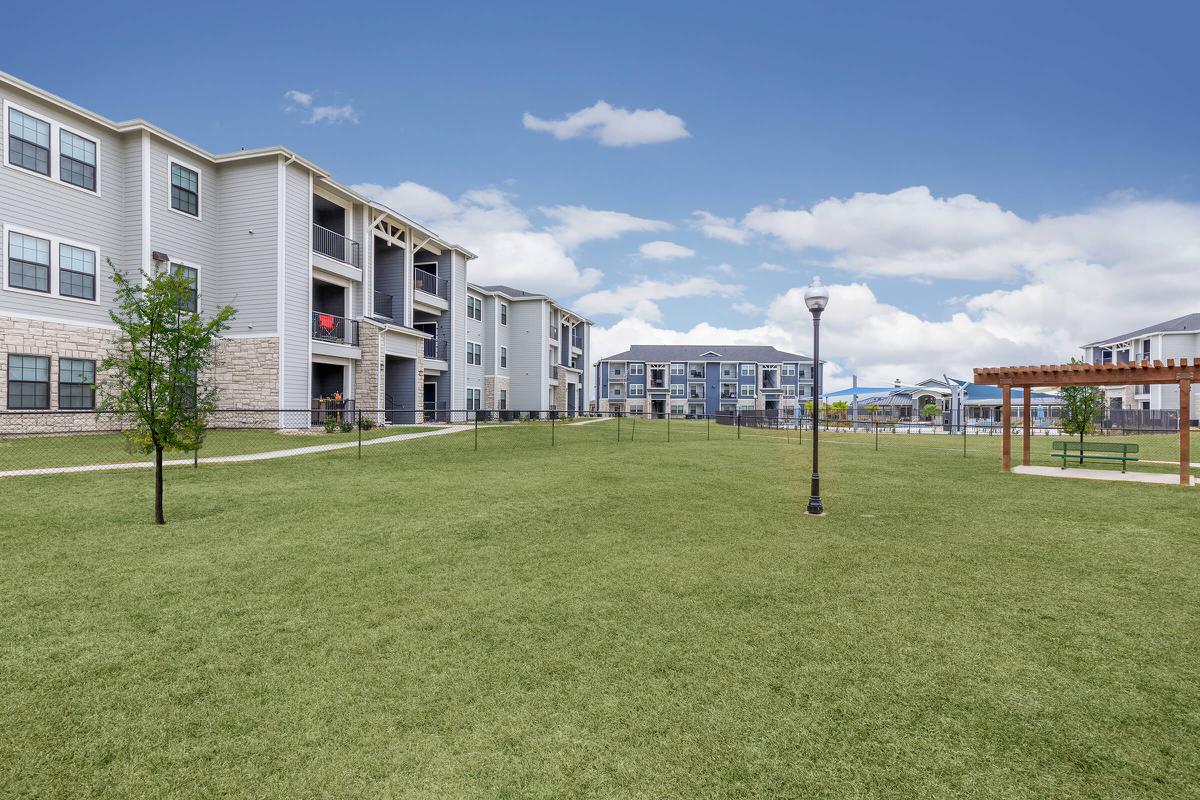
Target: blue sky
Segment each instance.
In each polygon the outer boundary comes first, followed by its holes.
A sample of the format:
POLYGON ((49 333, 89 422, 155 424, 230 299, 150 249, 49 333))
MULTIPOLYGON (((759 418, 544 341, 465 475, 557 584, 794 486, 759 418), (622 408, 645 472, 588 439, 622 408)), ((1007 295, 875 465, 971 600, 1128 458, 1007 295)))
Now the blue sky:
POLYGON ((795 293, 815 271, 835 287, 825 345, 837 376, 909 380, 992 362, 1060 360, 1082 341, 1199 309, 1195 291, 1178 291, 1200 272, 1197 209, 1200 198, 1200 82, 1191 39, 1200 17, 1195 4, 797 4, 621 3, 417 4, 372 8, 324 3, 216 4, 179 9, 118 3, 45 4, 21 12, 28 31, 85 31, 88 47, 50 47, 36 35, 7 36, 2 68, 116 120, 141 116, 213 151, 282 143, 481 253, 476 279, 518 281, 581 307, 598 323, 597 349, 618 349, 634 341, 748 341, 808 350, 807 327, 795 293), (576 130, 563 120, 602 101, 614 107, 590 115, 615 127, 576 130), (649 242, 671 242, 695 254, 661 261, 638 253, 649 242), (621 109, 653 113, 621 133, 621 109))

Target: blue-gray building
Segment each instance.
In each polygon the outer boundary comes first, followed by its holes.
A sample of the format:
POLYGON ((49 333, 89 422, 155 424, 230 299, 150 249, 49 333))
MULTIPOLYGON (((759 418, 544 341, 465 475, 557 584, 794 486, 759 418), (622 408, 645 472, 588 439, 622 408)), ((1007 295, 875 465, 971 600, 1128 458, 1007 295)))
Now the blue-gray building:
POLYGON ((684 345, 634 345, 627 350, 600 360, 597 364, 598 410, 659 417, 668 415, 682 417, 756 411, 768 416, 792 417, 804 403, 812 400, 814 370, 811 356, 782 351, 770 346, 731 345, 706 346, 684 345))

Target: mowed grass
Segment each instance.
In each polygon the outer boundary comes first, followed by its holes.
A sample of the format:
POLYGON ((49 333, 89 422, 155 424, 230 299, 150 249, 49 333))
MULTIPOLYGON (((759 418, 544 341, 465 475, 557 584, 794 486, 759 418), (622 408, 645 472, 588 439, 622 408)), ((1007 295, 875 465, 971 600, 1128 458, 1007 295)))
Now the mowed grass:
POLYGON ((1001 475, 995 444, 976 443, 967 458, 935 437, 895 436, 880 442, 845 434, 822 439, 822 485, 829 517, 805 519, 811 437, 801 445, 776 433, 748 432, 739 442, 727 429, 674 423, 669 444, 660 424, 639 422, 634 441, 617 444, 613 422, 549 430, 538 425, 480 427, 478 453, 471 432, 351 451, 251 464, 172 469, 167 475, 167 527, 149 525, 151 480, 148 471, 0 480, 0 795, 19 797, 412 797, 447 798, 668 797, 1194 797, 1200 778, 1200 550, 1196 489, 1001 475))

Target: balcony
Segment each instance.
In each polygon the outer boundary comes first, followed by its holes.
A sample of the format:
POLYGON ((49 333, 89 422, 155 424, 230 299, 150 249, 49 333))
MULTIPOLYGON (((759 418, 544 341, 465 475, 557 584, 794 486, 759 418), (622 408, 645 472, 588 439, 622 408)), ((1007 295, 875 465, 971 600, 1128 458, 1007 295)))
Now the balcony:
POLYGON ((314 311, 312 315, 312 339, 317 341, 355 346, 358 344, 358 322, 340 316, 314 311))
POLYGON ((583 350, 583 338, 579 335, 575 335, 573 332, 571 339, 571 346, 576 349, 583 350))
POLYGON ((393 318, 393 296, 386 293, 375 291, 373 296, 374 298, 374 312, 375 316, 393 318))
POLYGON ((687 398, 690 400, 701 400, 705 399, 705 393, 703 385, 698 387, 692 387, 688 389, 687 398))
POLYGON ((334 231, 313 223, 313 251, 358 268, 361 268, 361 261, 358 243, 334 231))
POLYGON ((555 380, 559 379, 559 374, 560 370, 558 365, 551 365, 550 370, 550 379, 555 380))
POLYGON ((448 299, 448 280, 440 278, 436 275, 425 270, 414 268, 414 286, 418 290, 443 299, 448 299))
POLYGON ((736 399, 738 395, 736 391, 730 390, 722 390, 720 394, 720 399, 725 400, 736 399))
POLYGON ((662 378, 654 379, 652 378, 648 383, 650 389, 663 390, 667 388, 666 380, 662 378))
POLYGON ((553 324, 550 329, 549 333, 550 339, 557 341, 559 340, 559 330, 557 324, 553 324))
POLYGON ((444 361, 448 360, 448 341, 444 339, 435 338, 424 340, 424 357, 428 359, 435 359, 444 361))

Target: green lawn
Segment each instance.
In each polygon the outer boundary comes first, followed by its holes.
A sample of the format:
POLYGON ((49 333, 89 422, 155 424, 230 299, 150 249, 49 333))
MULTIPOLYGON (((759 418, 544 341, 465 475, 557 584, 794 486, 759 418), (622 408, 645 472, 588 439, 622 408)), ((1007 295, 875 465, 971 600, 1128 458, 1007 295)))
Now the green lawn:
POLYGON ((810 450, 781 433, 743 432, 689 423, 638 423, 634 441, 617 443, 613 421, 575 427, 534 425, 482 426, 477 453, 472 432, 394 444, 274 461, 168 471, 165 529, 149 525, 152 482, 145 470, 0 480, 0 795, 5 797, 870 798, 1194 797, 1200 781, 1200 548, 1196 489, 1002 475, 996 439, 971 440, 966 459, 950 437, 888 436, 831 435, 822 440, 822 484, 829 517, 804 518, 810 450))

